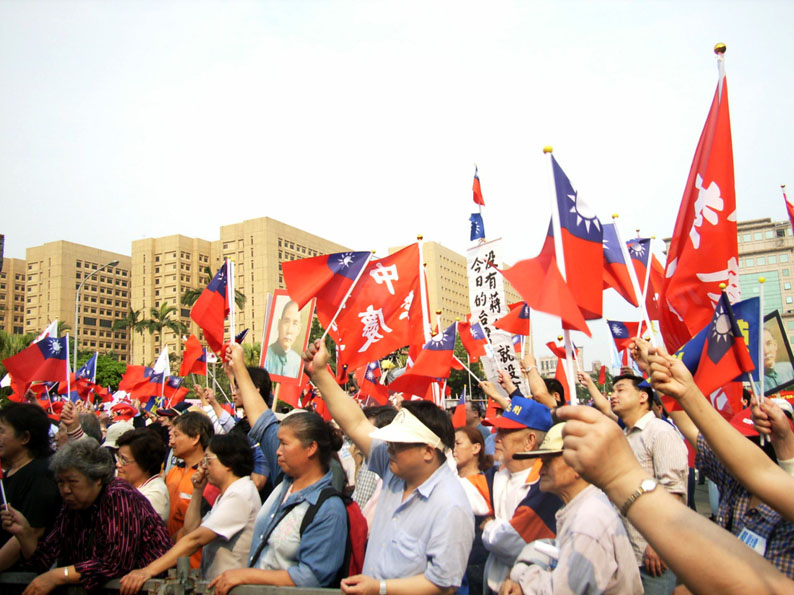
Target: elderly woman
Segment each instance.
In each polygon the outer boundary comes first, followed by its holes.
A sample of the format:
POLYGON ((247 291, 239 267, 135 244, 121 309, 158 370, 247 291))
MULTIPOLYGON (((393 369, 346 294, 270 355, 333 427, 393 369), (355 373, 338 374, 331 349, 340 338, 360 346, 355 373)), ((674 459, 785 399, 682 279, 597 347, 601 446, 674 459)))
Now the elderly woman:
MULTIPOLYGON (((37 405, 17 403, 11 403, 0 410, 0 456, 4 473, 5 495, 9 504, 24 514, 38 538, 51 528, 61 503, 54 477, 48 466, 51 453, 49 434, 50 421, 44 410, 37 405)), ((0 530, 0 571, 7 569, 19 558, 19 544, 8 531, 0 530)))
POLYGON ((247 438, 239 433, 215 435, 210 442, 199 469, 191 476, 194 492, 186 514, 184 528, 186 533, 166 554, 145 567, 130 573, 121 579, 121 594, 126 595, 138 592, 146 580, 176 565, 178 558, 190 556, 203 547, 202 564, 201 568, 203 577, 209 581, 225 570, 243 566, 247 559, 253 534, 254 523, 261 504, 258 491, 250 477, 253 467, 253 453, 247 438), (208 481, 222 492, 203 521, 200 517, 201 496, 208 481))
POLYGON ((13 508, 0 512, 4 529, 17 537, 28 566, 42 573, 27 588, 25 593, 48 593, 60 585, 79 584, 87 590, 95 589, 107 581, 121 576, 133 569, 149 563, 166 552, 171 545, 165 525, 144 496, 125 481, 115 478, 110 454, 93 439, 86 438, 66 445, 53 456, 50 467, 55 475, 63 504, 53 528, 39 544, 25 516, 13 508))
POLYGON ((169 492, 164 480, 160 474, 166 451, 165 445, 158 432, 147 428, 140 428, 124 432, 117 440, 116 468, 118 477, 127 481, 145 496, 162 519, 167 523, 170 507, 169 492))

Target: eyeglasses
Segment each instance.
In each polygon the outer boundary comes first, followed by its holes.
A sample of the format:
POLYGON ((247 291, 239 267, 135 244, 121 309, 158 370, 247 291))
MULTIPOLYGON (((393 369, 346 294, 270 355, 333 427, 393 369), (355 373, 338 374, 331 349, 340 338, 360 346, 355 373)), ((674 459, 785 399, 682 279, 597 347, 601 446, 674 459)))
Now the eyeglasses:
POLYGON ((219 457, 215 456, 206 455, 202 458, 202 462, 204 466, 208 466, 210 460, 215 460, 219 457))
POLYGON ((136 462, 132 459, 128 459, 122 455, 118 455, 117 458, 117 463, 122 466, 126 466, 130 464, 136 462))
POLYGON ((388 452, 395 454, 414 448, 425 446, 425 444, 421 443, 404 443, 390 442, 386 444, 388 452))

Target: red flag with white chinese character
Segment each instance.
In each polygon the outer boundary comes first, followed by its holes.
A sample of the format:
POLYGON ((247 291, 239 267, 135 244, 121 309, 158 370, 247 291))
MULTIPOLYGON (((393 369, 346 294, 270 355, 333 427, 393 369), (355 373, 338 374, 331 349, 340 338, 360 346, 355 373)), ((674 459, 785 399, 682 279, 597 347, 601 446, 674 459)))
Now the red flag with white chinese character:
POLYGON ((689 174, 669 249, 664 281, 659 299, 661 329, 667 349, 672 353, 709 323, 721 294, 719 284, 726 284, 730 302, 740 299, 735 189, 727 82, 722 73, 699 141, 689 174))
MULTIPOLYGON (((329 332, 339 348, 337 366, 347 365, 349 370, 354 370, 409 344, 425 344, 423 339, 419 275, 420 269, 418 244, 413 244, 385 258, 370 261, 329 332)), ((335 312, 318 304, 317 313, 322 325, 327 328, 335 312)))

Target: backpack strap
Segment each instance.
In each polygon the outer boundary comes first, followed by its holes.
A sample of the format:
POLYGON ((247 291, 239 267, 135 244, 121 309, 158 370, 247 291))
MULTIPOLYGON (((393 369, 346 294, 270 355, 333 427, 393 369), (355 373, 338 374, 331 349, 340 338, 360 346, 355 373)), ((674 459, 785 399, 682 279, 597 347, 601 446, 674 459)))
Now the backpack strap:
POLYGON ((258 561, 263 550, 268 543, 270 536, 275 529, 293 509, 302 502, 294 503, 286 507, 282 511, 282 513, 274 524, 273 523, 268 532, 264 535, 257 548, 248 566, 249 568, 253 568, 258 561))
POLYGON ((300 535, 302 536, 307 528, 312 522, 323 503, 328 499, 332 497, 338 497, 342 499, 344 504, 344 499, 342 494, 332 486, 330 486, 322 489, 315 504, 310 504, 303 518, 300 528, 300 535))

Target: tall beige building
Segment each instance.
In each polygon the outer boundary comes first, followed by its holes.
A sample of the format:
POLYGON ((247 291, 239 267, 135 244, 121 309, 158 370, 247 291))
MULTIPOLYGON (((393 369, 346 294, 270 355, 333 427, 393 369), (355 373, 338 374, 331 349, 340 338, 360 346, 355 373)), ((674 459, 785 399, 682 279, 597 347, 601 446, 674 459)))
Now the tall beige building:
POLYGON ((27 269, 25 260, 10 258, 5 258, 0 273, 0 328, 10 334, 23 334, 25 330, 24 326, 25 304, 25 289, 27 269))
MULTIPOLYGON (((204 287, 207 282, 206 268, 210 269, 212 276, 218 268, 211 241, 179 235, 151 238, 134 241, 132 245, 131 267, 133 280, 130 307, 140 313, 140 319, 151 319, 151 309, 160 309, 163 304, 175 307, 176 311, 170 318, 183 322, 189 328, 189 332, 203 338, 199 329, 190 319, 190 307, 180 303, 186 290, 204 287)), ((144 333, 134 333, 131 338, 133 363, 139 365, 151 365, 156 359, 160 351, 160 336, 143 331, 144 333)), ((181 337, 169 330, 163 330, 162 345, 168 347, 170 353, 180 355, 183 348, 181 337)))
POLYGON ((246 295, 245 308, 236 312, 236 333, 248 328, 253 342, 261 342, 266 312, 267 295, 276 289, 285 287, 281 270, 281 262, 350 250, 346 247, 268 217, 263 217, 221 227, 217 253, 219 266, 221 259, 228 257, 234 261, 235 271, 235 288, 246 295))
POLYGON ((85 281, 80 294, 79 350, 93 350, 114 355, 124 361, 128 356, 128 331, 112 331, 113 321, 125 316, 128 310, 130 295, 130 256, 119 254, 65 241, 57 241, 26 249, 26 286, 24 330, 28 333, 39 333, 55 318, 70 325, 73 335, 75 327, 75 300, 78 287, 85 281), (100 270, 102 266, 115 260, 117 265, 100 270))

